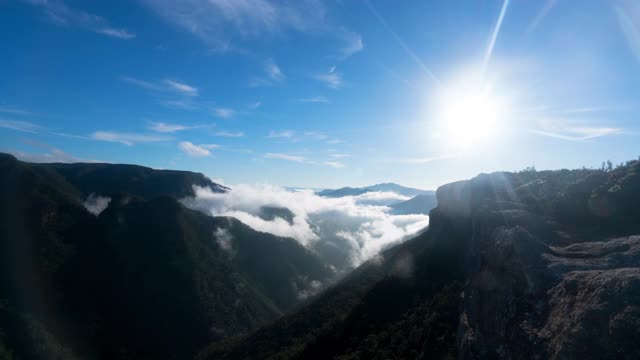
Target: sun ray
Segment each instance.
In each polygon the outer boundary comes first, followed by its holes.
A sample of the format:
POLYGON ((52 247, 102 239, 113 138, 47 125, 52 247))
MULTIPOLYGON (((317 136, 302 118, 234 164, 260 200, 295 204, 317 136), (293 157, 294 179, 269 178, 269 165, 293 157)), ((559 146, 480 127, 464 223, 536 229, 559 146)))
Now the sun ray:
POLYGON ((442 84, 438 78, 426 65, 417 55, 402 39, 388 24, 375 8, 369 1, 365 1, 370 11, 383 26, 394 38, 403 49, 421 68, 429 77, 439 85, 442 84))
POLYGON ((501 8, 500 13, 495 26, 483 59, 482 72, 483 77, 490 62, 495 44, 501 28, 502 24, 504 18, 509 4, 509 0, 504 0, 501 8))

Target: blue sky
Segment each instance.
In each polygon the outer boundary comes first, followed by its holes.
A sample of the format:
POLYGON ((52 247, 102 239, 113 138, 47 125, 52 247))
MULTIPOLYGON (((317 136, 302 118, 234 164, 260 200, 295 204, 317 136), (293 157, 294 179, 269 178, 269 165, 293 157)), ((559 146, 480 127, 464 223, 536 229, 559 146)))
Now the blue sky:
POLYGON ((286 186, 311 187, 359 186, 388 181, 425 188, 495 170, 517 170, 534 164, 539 169, 596 166, 608 158, 617 163, 640 156, 638 116, 640 108, 640 5, 633 1, 536 1, 515 0, 453 1, 312 0, 290 1, 258 0, 53 1, 0 1, 0 149, 31 161, 104 161, 199 171, 228 183, 268 183, 286 186), (453 113, 467 119, 455 125, 441 114, 453 113))

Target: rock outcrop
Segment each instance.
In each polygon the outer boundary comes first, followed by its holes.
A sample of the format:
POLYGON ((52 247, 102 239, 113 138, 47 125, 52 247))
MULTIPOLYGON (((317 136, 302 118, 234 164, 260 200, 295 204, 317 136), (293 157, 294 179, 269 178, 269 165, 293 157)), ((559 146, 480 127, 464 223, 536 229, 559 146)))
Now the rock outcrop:
POLYGON ((531 174, 535 179, 528 179, 523 174, 495 173, 443 186, 438 191, 438 216, 431 219, 432 227, 438 219, 445 218, 453 227, 466 228, 467 249, 460 249, 465 252, 467 280, 464 290, 458 337, 459 357, 467 359, 483 358, 524 359, 614 358, 640 359, 640 236, 635 235, 640 220, 637 202, 640 198, 639 164, 634 162, 611 173, 596 172, 566 175, 579 177, 574 182, 558 182, 559 173, 531 174))

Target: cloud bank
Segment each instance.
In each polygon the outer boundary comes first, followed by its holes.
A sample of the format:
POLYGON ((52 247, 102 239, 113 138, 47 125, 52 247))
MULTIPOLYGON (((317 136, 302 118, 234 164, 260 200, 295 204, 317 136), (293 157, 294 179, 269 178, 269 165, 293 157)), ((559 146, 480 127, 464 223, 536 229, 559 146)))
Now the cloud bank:
POLYGON ((213 216, 229 216, 237 219, 257 230, 284 237, 291 237, 306 247, 317 253, 326 261, 340 270, 347 270, 369 259, 388 246, 418 232, 428 225, 428 215, 391 215, 387 206, 383 205, 408 199, 395 193, 372 192, 361 195, 338 198, 323 198, 310 191, 292 191, 269 185, 237 185, 225 193, 215 193, 206 188, 194 186, 196 196, 183 199, 183 204, 190 208, 198 210, 213 216), (289 221, 280 217, 274 217, 267 220, 261 215, 262 208, 287 208, 294 215, 289 221))

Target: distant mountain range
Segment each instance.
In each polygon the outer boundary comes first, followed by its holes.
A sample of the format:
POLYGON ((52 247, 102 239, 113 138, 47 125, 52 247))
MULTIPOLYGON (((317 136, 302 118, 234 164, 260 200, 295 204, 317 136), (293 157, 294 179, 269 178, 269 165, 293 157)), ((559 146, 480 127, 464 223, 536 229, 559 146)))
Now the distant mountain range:
POLYGON ((423 214, 428 215, 431 210, 437 206, 435 191, 418 189, 405 187, 394 183, 383 183, 360 188, 346 187, 335 189, 329 189, 316 192, 320 196, 334 198, 338 198, 348 196, 357 196, 373 192, 391 192, 404 197, 411 197, 411 199, 405 201, 391 200, 382 204, 389 206, 392 209, 390 213, 396 215, 423 214))
POLYGON ((389 205, 392 210, 391 213, 395 215, 399 215, 420 214, 429 215, 429 212, 437 206, 437 200, 435 195, 429 194, 424 194, 422 195, 418 195, 406 201, 389 205))
POLYGON ((402 196, 413 197, 419 195, 435 195, 435 191, 429 190, 424 190, 406 187, 393 183, 383 183, 360 188, 346 187, 335 189, 328 189, 317 192, 318 195, 326 197, 332 197, 332 198, 348 196, 356 196, 371 192, 392 192, 402 196))

